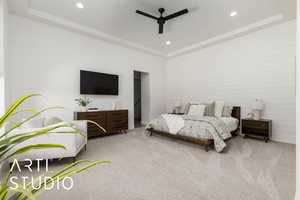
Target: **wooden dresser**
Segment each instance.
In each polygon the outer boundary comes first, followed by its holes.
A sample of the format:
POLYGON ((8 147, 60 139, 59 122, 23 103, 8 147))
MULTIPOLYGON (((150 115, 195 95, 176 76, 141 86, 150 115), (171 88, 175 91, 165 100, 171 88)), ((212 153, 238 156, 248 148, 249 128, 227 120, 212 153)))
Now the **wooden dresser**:
POLYGON ((108 132, 104 132, 95 125, 90 123, 88 123, 88 138, 99 136, 103 136, 110 135, 116 133, 127 132, 128 128, 128 110, 116 110, 112 111, 106 111, 84 112, 75 112, 74 115, 74 119, 77 120, 91 120, 97 123, 101 126, 108 132))

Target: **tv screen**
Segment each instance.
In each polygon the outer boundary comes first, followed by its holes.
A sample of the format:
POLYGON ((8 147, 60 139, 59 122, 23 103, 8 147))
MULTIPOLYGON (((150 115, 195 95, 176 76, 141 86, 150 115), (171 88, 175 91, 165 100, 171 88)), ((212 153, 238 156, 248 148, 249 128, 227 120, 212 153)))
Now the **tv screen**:
POLYGON ((99 73, 81 70, 80 73, 80 92, 81 94, 92 95, 118 95, 118 79, 119 79, 118 75, 99 73))

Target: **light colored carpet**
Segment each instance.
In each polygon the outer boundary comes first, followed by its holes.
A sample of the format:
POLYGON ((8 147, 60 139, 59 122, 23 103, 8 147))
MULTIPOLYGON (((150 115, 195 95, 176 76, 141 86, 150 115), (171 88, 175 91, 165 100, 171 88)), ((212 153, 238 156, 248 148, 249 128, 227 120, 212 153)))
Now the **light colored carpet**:
MULTIPOLYGON (((237 137, 229 141, 227 151, 220 154, 213 150, 206 152, 198 145, 155 135, 151 137, 143 135, 143 129, 137 129, 125 135, 117 135, 89 140, 87 152, 83 152, 79 155, 79 159, 107 160, 114 162, 109 165, 95 167, 75 177, 75 187, 70 191, 49 191, 41 195, 41 199, 46 200, 61 199, 84 200, 171 200, 272 200, 294 200, 296 171, 295 167, 295 145, 272 142, 267 144, 262 141, 237 137)), ((57 170, 71 163, 70 158, 51 163, 50 170, 57 170)))

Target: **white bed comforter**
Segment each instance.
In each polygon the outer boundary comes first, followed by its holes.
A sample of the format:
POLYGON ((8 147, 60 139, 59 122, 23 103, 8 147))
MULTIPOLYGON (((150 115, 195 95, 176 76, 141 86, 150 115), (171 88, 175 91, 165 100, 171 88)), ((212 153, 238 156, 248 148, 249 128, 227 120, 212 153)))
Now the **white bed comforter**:
POLYGON ((165 120, 168 127, 170 133, 175 134, 177 134, 184 126, 184 120, 181 116, 177 115, 168 114, 164 114, 163 113, 162 118, 165 120))

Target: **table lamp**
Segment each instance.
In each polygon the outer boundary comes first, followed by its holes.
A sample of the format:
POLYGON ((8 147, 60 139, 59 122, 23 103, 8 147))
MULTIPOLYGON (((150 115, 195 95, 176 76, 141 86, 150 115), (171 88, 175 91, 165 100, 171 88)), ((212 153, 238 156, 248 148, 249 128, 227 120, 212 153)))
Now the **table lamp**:
POLYGON ((264 104, 262 100, 256 99, 255 100, 252 104, 253 118, 255 120, 260 120, 261 118, 261 113, 264 109, 264 104))

